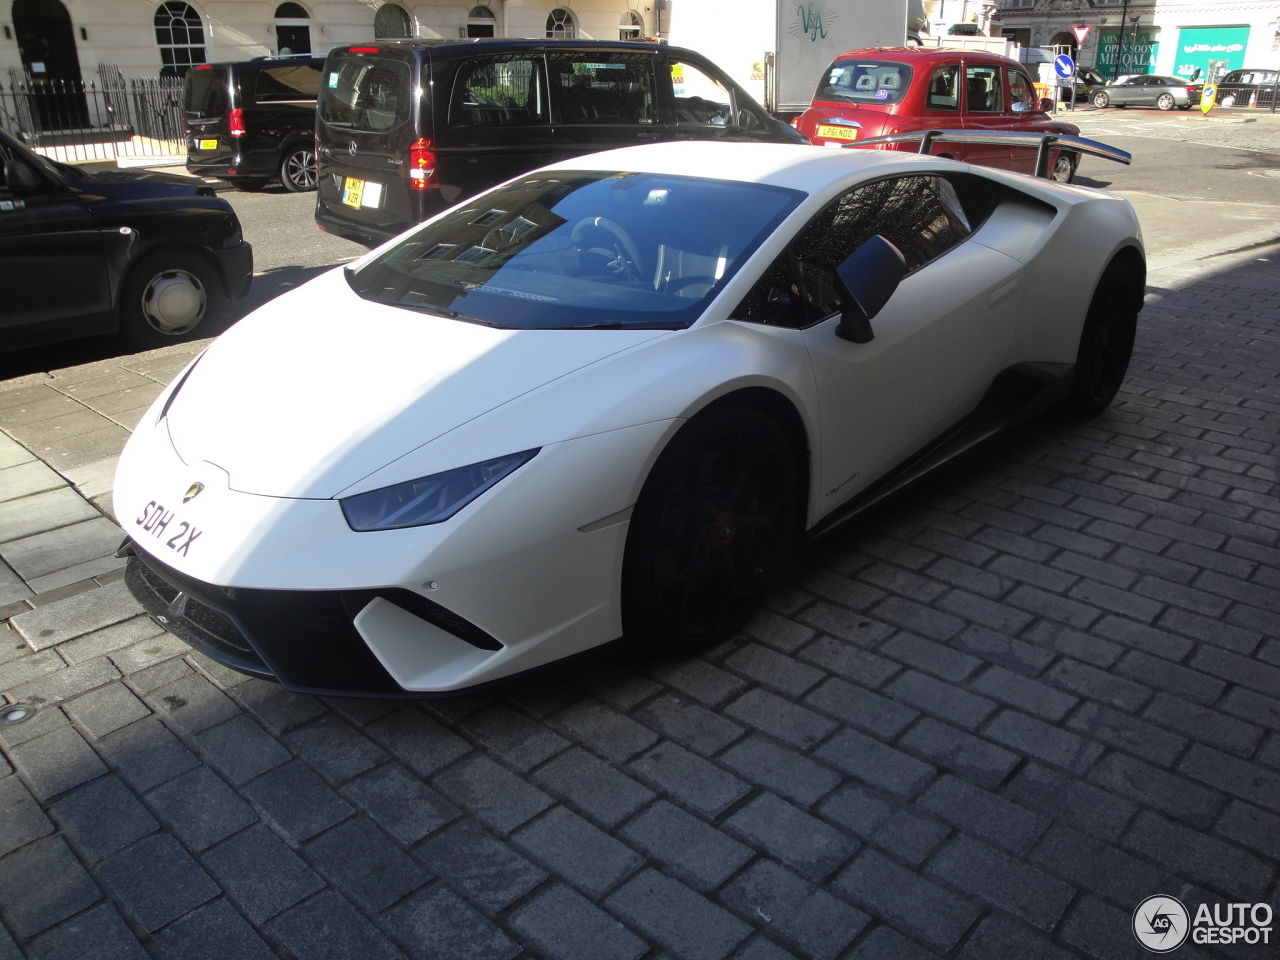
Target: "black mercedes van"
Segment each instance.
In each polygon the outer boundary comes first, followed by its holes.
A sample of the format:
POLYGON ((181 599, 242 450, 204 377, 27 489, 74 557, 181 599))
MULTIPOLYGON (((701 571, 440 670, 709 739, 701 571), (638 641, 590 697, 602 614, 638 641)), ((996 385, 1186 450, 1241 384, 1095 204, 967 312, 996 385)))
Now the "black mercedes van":
POLYGON ((544 164, 604 149, 666 140, 704 139, 807 143, 801 135, 773 118, 707 59, 691 51, 662 45, 615 41, 503 40, 460 41, 398 40, 339 46, 328 53, 317 103, 317 222, 321 229, 367 244, 383 241, 470 195, 544 164))
POLYGON ((287 190, 298 192, 314 189, 316 181, 314 143, 315 103, 325 57, 299 55, 261 58, 240 62, 197 65, 188 71, 183 84, 182 109, 187 132, 187 170, 193 174, 225 179, 242 189, 257 189, 277 176, 287 190))

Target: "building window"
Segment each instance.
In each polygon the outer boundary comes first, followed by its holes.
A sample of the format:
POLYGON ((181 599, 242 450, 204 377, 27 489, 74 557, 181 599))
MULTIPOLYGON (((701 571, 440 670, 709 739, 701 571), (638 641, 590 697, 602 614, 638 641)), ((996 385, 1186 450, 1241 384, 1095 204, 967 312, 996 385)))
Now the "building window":
POLYGON ((467 37, 472 38, 487 38, 496 36, 496 18, 491 9, 485 6, 476 6, 468 13, 467 30, 467 37))
POLYGON ((408 14, 402 7, 395 3, 387 3, 380 7, 375 15, 374 26, 374 34, 376 39, 383 39, 406 38, 412 36, 412 23, 408 14))
POLYGON ((571 12, 564 8, 556 8, 548 15, 546 23, 546 39, 568 40, 577 39, 576 25, 571 12))
POLYGON ((172 1, 161 4, 157 9, 154 18, 154 27, 162 63, 161 76, 183 76, 192 65, 207 62, 203 27, 199 15, 188 3, 172 1))
POLYGON ((619 30, 619 40, 638 40, 643 36, 644 22, 638 13, 628 10, 623 13, 619 30))

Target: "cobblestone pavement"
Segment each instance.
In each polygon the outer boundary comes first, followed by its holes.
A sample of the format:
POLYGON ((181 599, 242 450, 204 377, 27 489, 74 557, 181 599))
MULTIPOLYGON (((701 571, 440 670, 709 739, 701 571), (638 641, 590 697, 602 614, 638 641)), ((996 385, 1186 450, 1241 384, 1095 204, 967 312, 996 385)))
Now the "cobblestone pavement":
MULTIPOLYGON (((1280 413, 1280 249, 1172 267, 1153 273, 1134 366, 1118 404, 1091 423, 1047 417, 958 464, 813 551, 742 636, 702 656, 677 657, 619 648, 487 694, 424 703, 318 699, 235 674, 193 653, 142 616, 121 585, 109 499, 112 459, 141 410, 190 355, 176 348, 0 385, 0 662, 0 691, 38 712, 0 735, 0 959, 247 958, 699 960, 1139 957, 1130 917, 1144 897, 1173 894, 1189 906, 1277 901, 1280 801, 1280 506, 1275 495, 1280 413)), ((1261 959, 1276 948, 1240 944, 1225 955, 1261 959)), ((1177 957, 1224 955, 1188 942, 1177 957)))

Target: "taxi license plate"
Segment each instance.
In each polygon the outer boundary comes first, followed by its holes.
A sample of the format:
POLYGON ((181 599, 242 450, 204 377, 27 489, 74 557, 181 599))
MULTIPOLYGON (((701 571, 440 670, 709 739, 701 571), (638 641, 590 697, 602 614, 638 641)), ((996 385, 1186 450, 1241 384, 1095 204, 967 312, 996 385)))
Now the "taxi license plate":
POLYGON ((847 141, 853 141, 857 139, 858 133, 857 128, 832 125, 819 125, 817 128, 817 136, 828 139, 847 141))
POLYGON ((197 141, 197 149, 202 150, 216 150, 218 147, 218 139, 201 139, 197 141))

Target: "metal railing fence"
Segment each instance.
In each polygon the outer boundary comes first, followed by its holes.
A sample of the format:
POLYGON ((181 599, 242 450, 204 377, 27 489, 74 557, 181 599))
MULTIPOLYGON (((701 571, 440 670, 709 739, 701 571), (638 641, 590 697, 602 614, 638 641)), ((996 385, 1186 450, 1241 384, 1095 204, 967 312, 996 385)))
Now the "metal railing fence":
POLYGON ((68 163, 136 157, 185 155, 185 134, 180 106, 182 79, 169 77, 125 78, 117 67, 105 64, 98 68, 99 80, 86 82, 33 78, 11 67, 7 82, 0 81, 0 127, 38 152, 68 163))

